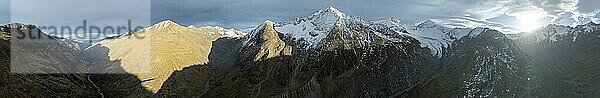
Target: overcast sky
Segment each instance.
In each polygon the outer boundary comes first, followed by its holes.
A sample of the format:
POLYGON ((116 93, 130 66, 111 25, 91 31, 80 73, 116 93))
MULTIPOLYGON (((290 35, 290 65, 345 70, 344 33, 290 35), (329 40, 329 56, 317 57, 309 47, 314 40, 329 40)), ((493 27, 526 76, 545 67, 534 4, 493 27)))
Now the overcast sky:
MULTIPOLYGON (((150 11, 150 24, 159 22, 168 18, 184 25, 216 25, 228 28, 234 28, 241 29, 259 24, 268 19, 278 22, 289 21, 302 16, 306 16, 320 9, 324 9, 329 6, 333 6, 347 14, 361 17, 372 20, 392 17, 411 22, 417 23, 429 19, 442 24, 456 26, 472 27, 481 26, 499 29, 506 32, 517 32, 531 30, 527 28, 539 27, 551 23, 561 24, 570 26, 587 23, 591 21, 599 22, 599 17, 598 10, 600 7, 600 0, 151 0, 149 10, 138 9, 132 13, 148 13, 143 11, 150 11)), ((89 9, 89 11, 95 11, 99 9, 112 9, 109 13, 131 13, 131 8, 146 8, 147 4, 127 4, 127 6, 116 4, 96 4, 98 7, 75 8, 67 5, 77 5, 70 2, 61 2, 60 5, 54 5, 55 9, 89 9)), ((13 11, 16 9, 9 9, 8 0, 0 0, 0 22, 6 21, 10 17, 16 15, 7 15, 8 11, 13 11)), ((117 20, 122 22, 123 18, 129 18, 131 17, 119 16, 124 14, 113 15, 104 13, 105 17, 97 15, 86 16, 90 19, 103 20, 117 20)), ((66 17, 55 19, 47 19, 37 16, 41 20, 52 22, 54 21, 69 20, 70 18, 66 17)), ((21 2, 32 2, 41 0, 17 0, 21 2)), ((41 13, 52 13, 52 11, 46 11, 41 13)), ((36 21, 31 21, 31 23, 36 23, 36 21)), ((25 13, 34 13, 32 12, 22 12, 25 13)))
POLYGON ((10 17, 9 12, 10 14, 9 10, 10 12, 9 7, 10 9, 9 4, 10 6, 9 0, 0 0, 0 23, 3 24, 7 23, 10 19, 8 18, 10 17))

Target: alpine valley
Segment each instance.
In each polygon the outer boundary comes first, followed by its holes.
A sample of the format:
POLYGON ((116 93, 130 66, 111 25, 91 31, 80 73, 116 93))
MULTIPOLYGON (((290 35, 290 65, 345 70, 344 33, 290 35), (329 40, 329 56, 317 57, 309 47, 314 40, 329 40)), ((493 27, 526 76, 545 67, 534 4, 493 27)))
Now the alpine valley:
POLYGON ((367 20, 360 17, 349 15, 333 7, 329 7, 291 21, 283 22, 266 21, 249 32, 245 32, 213 26, 196 27, 180 25, 174 21, 166 20, 130 34, 106 38, 96 43, 88 43, 46 34, 35 26, 18 23, 7 24, 0 27, 0 97, 206 97, 328 97, 405 97, 409 98, 420 97, 600 97, 600 24, 590 23, 573 27, 558 25, 548 25, 535 31, 518 34, 506 34, 493 29, 479 27, 475 28, 452 28, 428 20, 415 25, 396 19, 367 20), (37 35, 35 39, 21 37, 25 35, 37 35))

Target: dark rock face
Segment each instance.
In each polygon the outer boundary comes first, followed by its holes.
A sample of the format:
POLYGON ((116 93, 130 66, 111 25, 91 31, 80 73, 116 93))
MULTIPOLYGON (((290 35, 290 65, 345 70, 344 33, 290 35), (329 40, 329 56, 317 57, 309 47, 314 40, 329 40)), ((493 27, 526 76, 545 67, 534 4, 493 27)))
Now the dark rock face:
POLYGON ((417 86, 411 90, 403 93, 402 97, 416 97, 420 96, 441 97, 447 96, 460 97, 489 97, 493 96, 504 97, 510 97, 529 96, 531 89, 529 79, 533 78, 529 72, 531 70, 527 55, 515 44, 501 33, 493 30, 487 30, 475 37, 465 37, 455 42, 447 55, 443 60, 448 67, 444 69, 431 78, 423 81, 419 82, 417 86))

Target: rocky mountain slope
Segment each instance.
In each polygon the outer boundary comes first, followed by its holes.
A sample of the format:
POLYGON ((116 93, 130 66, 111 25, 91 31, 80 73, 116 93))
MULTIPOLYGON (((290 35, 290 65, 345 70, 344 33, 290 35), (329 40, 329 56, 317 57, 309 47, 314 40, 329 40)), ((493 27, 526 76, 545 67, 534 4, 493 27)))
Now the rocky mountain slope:
MULTIPOLYGON (((197 90, 196 92, 180 93, 182 95, 213 97, 246 97, 250 96, 259 97, 313 97, 390 96, 413 85, 420 79, 427 78, 431 73, 427 59, 432 57, 426 49, 421 47, 417 40, 407 35, 403 35, 391 29, 369 22, 358 17, 346 15, 334 8, 328 8, 316 12, 307 17, 303 17, 291 22, 278 23, 267 21, 248 34, 246 38, 241 41, 238 59, 232 66, 222 67, 229 70, 225 73, 211 72, 210 67, 201 66, 218 66, 211 63, 183 70, 177 74, 188 74, 200 71, 208 71, 210 77, 202 82, 204 88, 188 88, 197 90)), ((172 78, 177 79, 190 78, 195 76, 189 76, 180 75, 172 78)), ((173 81, 173 85, 182 82, 173 81)))
POLYGON ((533 84, 529 81, 533 78, 530 74, 531 70, 527 55, 514 43, 503 34, 494 30, 484 29, 482 33, 476 36, 462 38, 453 43, 443 63, 446 67, 432 78, 420 82, 418 86, 411 90, 403 93, 402 97, 417 97, 421 96, 440 97, 448 96, 459 97, 520 97, 529 96, 531 89, 530 85, 533 84))
MULTIPOLYGON (((186 27, 180 25, 174 22, 168 20, 156 24, 127 36, 122 36, 117 38, 104 40, 86 49, 85 52, 89 55, 87 59, 96 63, 91 64, 93 73, 129 73, 135 75, 137 79, 142 82, 141 85, 152 93, 157 93, 165 81, 170 77, 172 73, 194 65, 200 65, 208 63, 212 47, 212 42, 220 38, 240 38, 242 33, 238 31, 232 31, 217 27, 203 27, 197 28, 192 26, 186 27)), ((112 87, 111 81, 106 81, 107 87, 112 87)), ((109 79, 112 77, 99 77, 102 79, 118 80, 120 79, 109 79)))

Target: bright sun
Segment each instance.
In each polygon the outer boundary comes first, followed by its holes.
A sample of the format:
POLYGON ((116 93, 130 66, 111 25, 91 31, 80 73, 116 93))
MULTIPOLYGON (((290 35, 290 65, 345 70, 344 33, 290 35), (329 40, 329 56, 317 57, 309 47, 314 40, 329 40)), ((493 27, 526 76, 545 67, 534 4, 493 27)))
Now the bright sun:
POLYGON ((517 28, 521 30, 526 32, 530 32, 540 27, 540 24, 539 19, 535 18, 537 17, 533 17, 525 16, 527 17, 522 17, 518 18, 519 22, 519 24, 517 28))
POLYGON ((542 26, 541 19, 545 17, 545 13, 538 11, 533 10, 531 11, 525 11, 517 13, 513 13, 512 16, 514 16, 518 19, 518 23, 517 28, 522 31, 525 32, 530 32, 535 30, 542 26))

